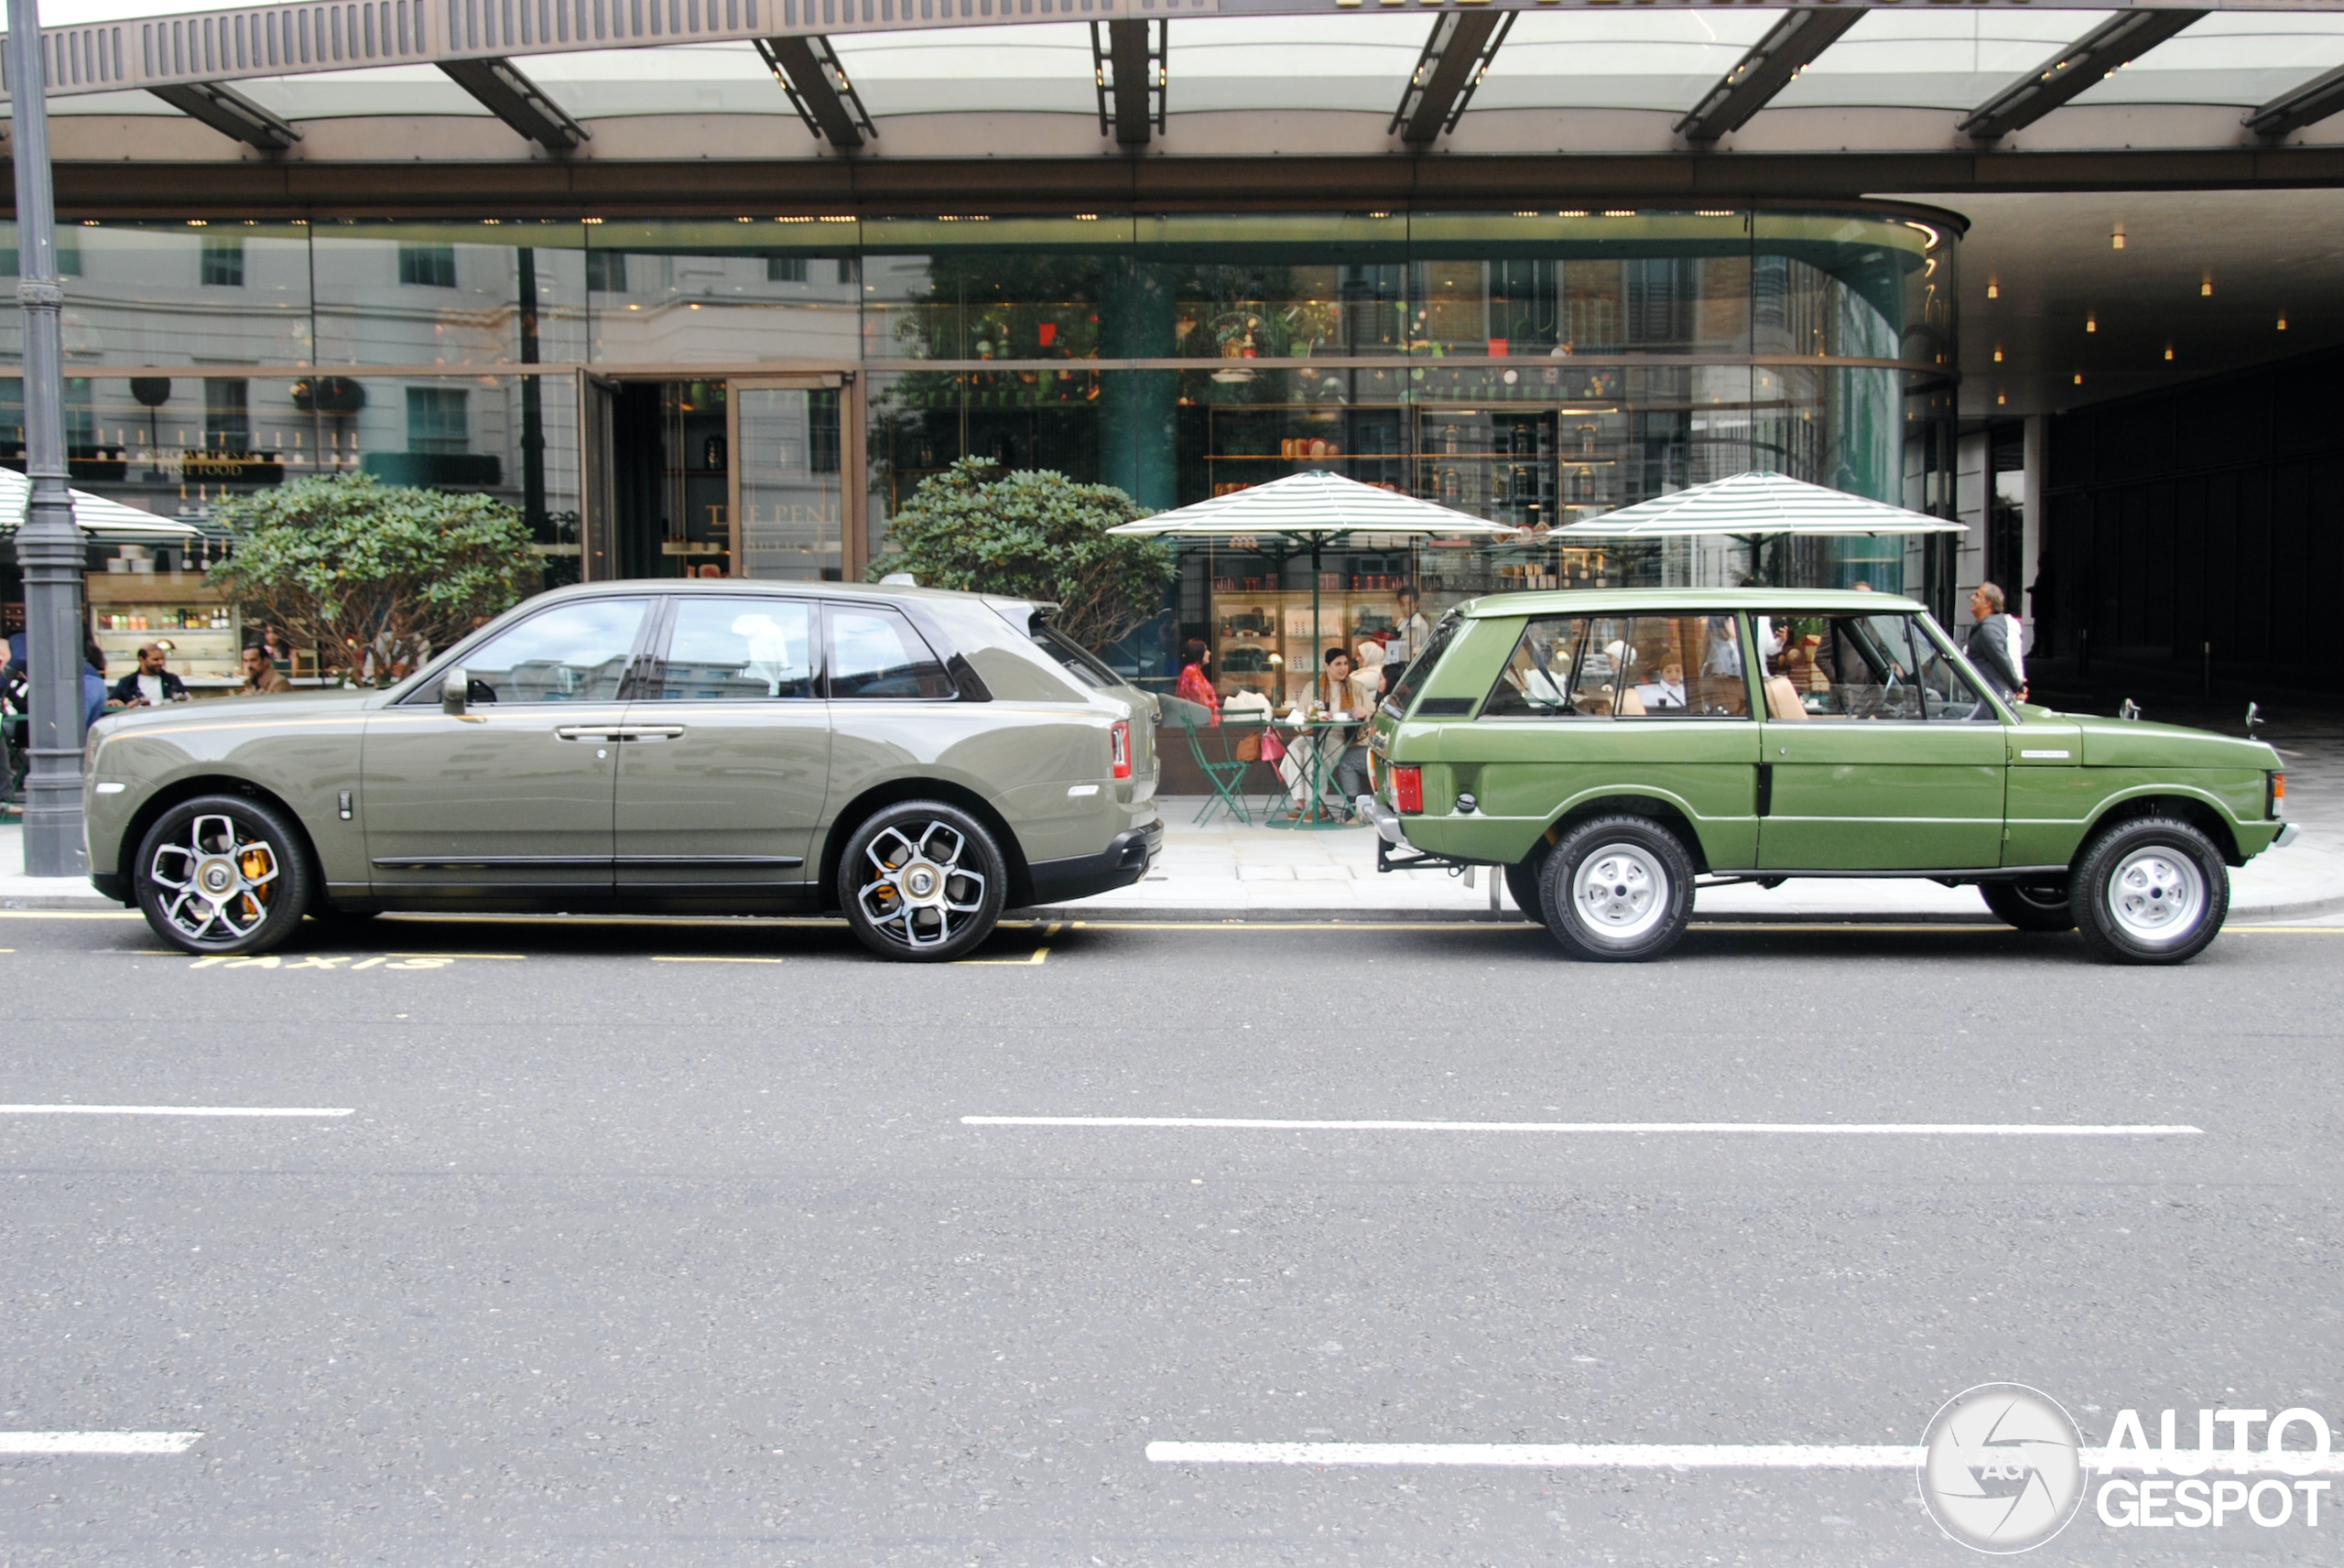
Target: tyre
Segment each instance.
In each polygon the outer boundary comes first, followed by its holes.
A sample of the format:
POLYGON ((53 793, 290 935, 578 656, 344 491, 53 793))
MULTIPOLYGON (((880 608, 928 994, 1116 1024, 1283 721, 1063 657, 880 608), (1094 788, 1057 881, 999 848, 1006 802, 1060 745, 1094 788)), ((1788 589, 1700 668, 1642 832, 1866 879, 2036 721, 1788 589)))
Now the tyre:
POLYGON ((2214 938, 2227 914, 2229 893, 2227 868, 2219 851, 2203 832, 2183 820, 2146 816, 2121 822, 2105 828, 2088 844, 2070 880, 2070 910, 2088 948, 2103 961, 2139 964, 2179 963, 2196 956, 2214 938))
POLYGON ((1673 832, 1646 817, 1613 816, 1588 821, 1569 829, 1546 858, 1541 871, 1541 907, 1547 930, 1567 953, 1577 958, 1632 962, 1659 957, 1677 943, 1690 920, 1695 871, 1691 857, 1673 832))
POLYGON ((151 928, 162 940, 184 951, 200 955, 261 954, 278 946, 298 927, 311 901, 312 878, 302 837, 284 814, 255 800, 235 795, 208 795, 182 803, 166 812, 143 838, 131 869, 134 894, 151 928))
POLYGON ((1505 886, 1525 919, 1543 922, 1544 917, 1540 871, 1544 855, 1535 855, 1522 861, 1503 867, 1505 886))
POLYGON ((883 957, 908 961, 945 961, 963 956, 991 935, 1004 905, 1007 880, 1004 858, 987 829, 965 810, 939 801, 911 801, 884 807, 856 827, 841 858, 837 893, 850 926, 866 946, 883 957))
POLYGON ((2023 931, 2055 934, 2075 928, 2076 921, 2070 906, 2068 881, 2065 878, 2050 882, 2026 883, 2002 881, 1980 883, 1978 888, 1988 908, 2005 924, 2023 931))

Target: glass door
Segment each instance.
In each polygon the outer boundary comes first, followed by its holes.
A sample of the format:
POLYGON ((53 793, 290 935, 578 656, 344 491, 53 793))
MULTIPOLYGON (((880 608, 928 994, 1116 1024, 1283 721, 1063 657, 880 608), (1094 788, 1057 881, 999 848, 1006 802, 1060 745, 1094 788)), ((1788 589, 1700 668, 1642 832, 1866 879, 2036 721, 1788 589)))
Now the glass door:
POLYGON ((843 481, 849 384, 837 373, 832 374, 733 379, 729 395, 733 573, 741 577, 769 579, 838 580, 849 574, 843 481))

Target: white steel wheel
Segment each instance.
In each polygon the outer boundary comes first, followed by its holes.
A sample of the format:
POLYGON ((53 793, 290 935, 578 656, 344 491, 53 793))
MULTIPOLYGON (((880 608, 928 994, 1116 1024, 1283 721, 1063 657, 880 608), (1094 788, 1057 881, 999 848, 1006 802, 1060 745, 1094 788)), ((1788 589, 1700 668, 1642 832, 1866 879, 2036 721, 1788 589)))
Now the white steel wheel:
POLYGON ((2070 880, 2070 906, 2088 947, 2103 960, 2141 964, 2176 964, 2194 957, 2213 940, 2228 913, 2229 880, 2223 855, 2203 831, 2187 821, 2144 816, 2109 825, 2088 844, 2070 880))
POLYGON ((1688 851, 1666 825, 1640 816, 1592 819, 1568 830, 1544 862, 1541 877, 1542 914, 1551 935, 1571 956, 1599 960, 1633 961, 1659 957, 1679 941, 1689 921, 1693 901, 1694 863, 1688 851))
POLYGON ((851 926, 866 946, 886 957, 931 962, 959 957, 986 939, 996 924, 1005 895, 1006 872, 1002 855, 984 827, 964 811, 940 802, 911 802, 882 810, 855 831, 841 860, 840 896, 851 926))
POLYGON ((309 881, 304 852, 290 824, 259 802, 228 796, 208 796, 175 806, 159 819, 141 841, 132 869, 135 893, 150 925, 160 937, 185 951, 204 954, 256 954, 277 946, 299 925, 309 900, 309 881))
POLYGON ((1600 846, 1580 863, 1572 883, 1573 912, 1596 935, 1624 944, 1644 935, 1666 917, 1670 892, 1668 874, 1655 855, 1638 844, 1622 842, 1600 846))
POLYGON ((2206 894, 2204 879, 2196 865, 2170 848, 2152 846, 2125 856, 2110 875, 2105 894, 2111 915, 2132 939, 2148 946, 2166 946, 2186 938, 2201 914, 2206 894))

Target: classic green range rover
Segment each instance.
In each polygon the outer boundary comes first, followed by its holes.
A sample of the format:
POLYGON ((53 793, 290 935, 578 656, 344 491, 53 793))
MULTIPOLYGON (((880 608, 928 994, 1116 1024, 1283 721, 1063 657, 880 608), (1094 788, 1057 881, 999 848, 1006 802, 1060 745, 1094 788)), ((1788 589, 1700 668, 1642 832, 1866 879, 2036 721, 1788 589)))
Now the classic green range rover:
POLYGON ((2228 910, 2228 868, 2289 838, 2279 757, 2267 744, 2176 727, 2066 714, 1995 697, 1919 603, 1874 592, 1753 589, 1702 591, 1652 589, 1517 594, 1468 602, 1444 620, 1375 718, 1368 741, 1374 793, 1358 803, 1381 831, 1380 864, 1460 862, 1503 867, 1514 895, 1571 955, 1598 959, 1651 958, 1677 943, 1692 914, 1696 878, 1765 883, 1796 877, 1902 876, 1977 885, 1996 915, 2027 931, 2079 930, 2091 951, 2109 960, 2162 964, 2190 958, 2214 937, 2228 910))
POLYGON ((1154 700, 1052 631, 1033 603, 908 588, 663 579, 568 589, 526 601, 387 692, 264 696, 112 715, 91 731, 84 804, 92 883, 143 912, 159 937, 190 953, 258 953, 284 941, 307 915, 358 917, 380 910, 841 911, 863 944, 889 958, 949 960, 984 940, 1004 907, 1087 896, 1140 880, 1159 850, 1154 700))

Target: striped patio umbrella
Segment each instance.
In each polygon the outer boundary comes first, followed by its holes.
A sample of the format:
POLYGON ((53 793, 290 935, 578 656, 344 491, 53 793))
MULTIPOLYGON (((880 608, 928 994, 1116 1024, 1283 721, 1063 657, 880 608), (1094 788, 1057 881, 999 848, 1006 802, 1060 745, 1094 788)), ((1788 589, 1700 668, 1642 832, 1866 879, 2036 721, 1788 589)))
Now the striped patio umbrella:
MULTIPOLYGON (((92 539, 105 542, 176 544, 199 537, 201 530, 190 524, 162 516, 86 492, 70 491, 77 525, 92 539)), ((31 492, 30 481, 20 471, 0 467, 0 535, 10 535, 22 524, 31 492)))
POLYGON ((1109 529, 1114 535, 1192 537, 1274 536, 1317 541, 1353 534, 1454 537, 1514 535, 1518 529, 1325 471, 1310 471, 1279 479, 1109 529))
POLYGON ((1550 536, 1553 541, 1664 539, 1691 536, 1730 537, 1753 541, 1779 536, 1880 536, 1965 532, 1965 524, 1870 500, 1770 471, 1753 470, 1658 497, 1557 529, 1550 536))

